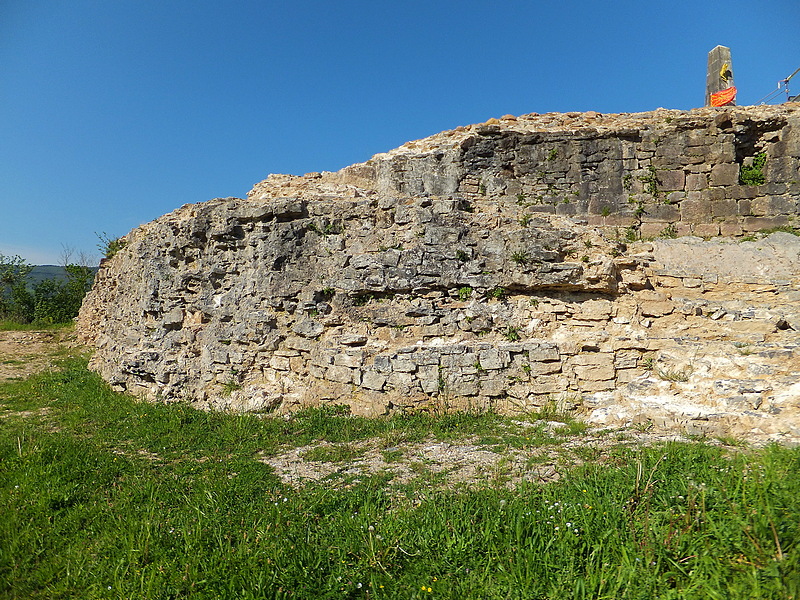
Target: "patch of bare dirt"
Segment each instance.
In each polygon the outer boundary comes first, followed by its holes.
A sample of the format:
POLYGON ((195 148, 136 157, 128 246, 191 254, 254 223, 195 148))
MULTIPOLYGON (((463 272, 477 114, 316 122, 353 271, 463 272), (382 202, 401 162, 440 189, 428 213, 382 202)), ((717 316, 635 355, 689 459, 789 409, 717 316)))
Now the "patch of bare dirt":
MULTIPOLYGON (((621 447, 644 446, 662 442, 688 439, 672 433, 625 430, 594 429, 582 434, 540 445, 499 450, 495 447, 477 444, 474 440, 462 440, 447 442, 430 439, 418 443, 386 448, 382 446, 383 440, 373 439, 348 445, 360 455, 344 461, 309 460, 306 456, 314 456, 312 451, 322 448, 333 448, 337 445, 324 442, 290 449, 281 454, 261 458, 262 462, 271 466, 284 483, 298 488, 307 483, 326 480, 334 484, 379 474, 391 475, 393 483, 404 484, 422 476, 434 487, 475 486, 497 485, 510 488, 522 482, 547 483, 559 480, 566 471, 589 461, 599 463, 613 460, 612 451, 621 447)), ((554 430, 562 423, 547 423, 554 430)), ((542 422, 531 422, 531 428, 540 426, 542 422)))
POLYGON ((22 379, 32 374, 43 371, 50 367, 57 358, 63 356, 65 348, 69 348, 78 346, 73 330, 45 330, 41 331, 0 331, 0 382, 15 379, 22 379))

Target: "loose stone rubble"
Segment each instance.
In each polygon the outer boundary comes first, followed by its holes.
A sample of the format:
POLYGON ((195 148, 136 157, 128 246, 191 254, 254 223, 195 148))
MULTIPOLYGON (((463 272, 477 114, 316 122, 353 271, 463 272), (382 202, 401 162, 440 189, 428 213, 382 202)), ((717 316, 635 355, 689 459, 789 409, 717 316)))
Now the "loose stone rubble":
POLYGON ((432 136, 335 173, 314 173, 301 177, 274 174, 254 187, 247 199, 225 198, 183 207, 128 234, 124 248, 104 264, 79 316, 78 335, 97 349, 90 365, 117 388, 154 399, 188 402, 203 408, 284 413, 323 403, 347 404, 355 414, 376 416, 398 411, 494 410, 520 414, 548 404, 580 412, 594 425, 652 425, 700 435, 757 437, 788 442, 800 440, 800 391, 797 334, 800 329, 800 238, 785 232, 749 240, 745 234, 795 224, 800 188, 800 105, 667 111, 627 115, 578 114, 510 116, 432 136), (740 173, 764 152, 763 185, 739 184, 740 173))

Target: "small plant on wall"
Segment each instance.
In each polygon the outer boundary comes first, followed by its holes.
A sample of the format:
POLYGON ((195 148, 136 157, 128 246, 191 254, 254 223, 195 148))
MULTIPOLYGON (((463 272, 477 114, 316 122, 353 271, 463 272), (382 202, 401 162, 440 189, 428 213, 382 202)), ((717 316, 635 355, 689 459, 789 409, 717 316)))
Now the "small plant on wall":
POLYGON ((644 184, 644 191, 649 194, 655 199, 659 198, 659 193, 657 171, 653 165, 649 165, 646 174, 639 176, 639 180, 644 184))
POLYGON ((742 185, 763 185, 765 182, 765 177, 763 171, 766 161, 766 152, 757 153, 753 158, 751 166, 743 164, 740 169, 739 182, 742 185))

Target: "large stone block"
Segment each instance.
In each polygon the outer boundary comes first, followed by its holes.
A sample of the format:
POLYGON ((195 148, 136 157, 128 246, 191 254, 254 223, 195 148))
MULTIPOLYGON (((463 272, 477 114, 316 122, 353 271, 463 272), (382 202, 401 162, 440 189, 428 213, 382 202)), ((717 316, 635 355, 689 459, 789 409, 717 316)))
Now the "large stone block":
POLYGON ((716 218, 722 218, 734 216, 738 215, 738 205, 736 200, 726 200, 716 201, 711 203, 712 212, 712 216, 716 218))
POLYGON ((358 351, 358 352, 349 351, 347 352, 337 354, 334 358, 334 365, 352 368, 358 368, 362 366, 364 361, 364 357, 363 352, 358 351))
POLYGON ((697 191, 702 190, 708 187, 708 176, 704 173, 699 173, 695 174, 690 174, 686 176, 686 191, 697 191))
POLYGON ((680 215, 681 221, 692 223, 702 222, 710 220, 712 212, 712 206, 711 201, 707 198, 690 198, 683 201, 680 206, 680 215))
POLYGON ((640 305, 640 311, 643 317, 661 317, 672 313, 674 309, 674 304, 668 300, 658 301, 657 299, 652 301, 643 301, 640 305))
POLYGON ((700 223, 693 225, 692 232, 695 236, 706 238, 715 237, 720 234, 720 227, 718 223, 700 223))
POLYGON ((348 384, 349 383, 353 383, 354 379, 354 371, 349 368, 341 366, 329 366, 326 371, 325 375, 325 379, 335 382, 348 384))
POLYGON ((669 191, 684 190, 686 183, 686 176, 683 170, 666 170, 664 171, 660 171, 657 176, 659 184, 659 188, 663 191, 669 191))
POLYGON ((575 373, 579 380, 586 381, 600 381, 613 380, 615 376, 615 370, 613 366, 585 365, 575 365, 573 368, 575 373))
POLYGON ((614 354, 607 352, 592 352, 590 353, 583 353, 573 356, 570 361, 570 364, 574 365, 592 367, 613 367, 614 361, 614 354))
POLYGON ((734 237, 743 235, 743 230, 737 219, 733 220, 728 220, 724 221, 719 224, 720 230, 720 235, 728 237, 734 237))
POLYGON ((769 196, 752 199, 751 208, 752 214, 756 216, 766 216, 793 215, 797 214, 797 199, 787 196, 769 196))
POLYGON ((773 217, 744 217, 741 222, 743 230, 752 232, 788 226, 789 222, 787 216, 777 216, 773 217))
POLYGON ((738 183, 739 173, 739 165, 734 163, 728 163, 726 164, 717 164, 712 167, 710 181, 710 186, 724 186, 735 185, 738 183))
POLYGON ((368 370, 361 373, 361 386, 372 390, 381 391, 386 383, 386 377, 383 375, 375 371, 368 370))
POLYGON ((658 204, 647 204, 644 208, 645 212, 641 217, 642 222, 658 222, 667 223, 677 221, 680 219, 680 210, 677 206, 660 203, 658 204))
POLYGON ((533 377, 541 375, 551 374, 561 372, 562 368, 562 363, 559 361, 552 361, 550 362, 521 362, 520 367, 523 374, 533 377))

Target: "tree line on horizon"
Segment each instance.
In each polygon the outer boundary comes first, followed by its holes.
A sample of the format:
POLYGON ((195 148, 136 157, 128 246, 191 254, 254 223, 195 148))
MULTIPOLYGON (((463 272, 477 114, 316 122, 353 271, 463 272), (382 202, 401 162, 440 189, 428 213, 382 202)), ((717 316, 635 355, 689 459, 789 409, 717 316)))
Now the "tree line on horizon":
POLYGON ((49 325, 69 323, 77 316, 84 297, 93 284, 96 268, 70 261, 70 255, 68 252, 63 267, 63 277, 54 276, 36 281, 32 276, 35 266, 29 264, 19 256, 6 256, 0 253, 0 321, 21 325, 49 325))

